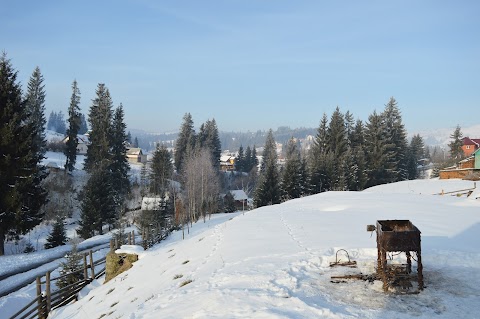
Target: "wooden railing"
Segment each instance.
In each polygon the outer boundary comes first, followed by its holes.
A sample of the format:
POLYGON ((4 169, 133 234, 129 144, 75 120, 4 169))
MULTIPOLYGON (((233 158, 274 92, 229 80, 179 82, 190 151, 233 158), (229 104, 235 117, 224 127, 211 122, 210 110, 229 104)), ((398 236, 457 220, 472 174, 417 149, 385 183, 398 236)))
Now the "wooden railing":
POLYGON ((105 272, 105 266, 99 267, 100 265, 105 264, 106 258, 104 257, 94 261, 92 255, 92 249, 88 254, 83 254, 83 269, 54 278, 50 278, 50 272, 46 272, 45 281, 41 281, 41 277, 36 277, 36 289, 37 297, 11 317, 11 319, 16 318, 20 319, 27 318, 35 318, 46 319, 50 311, 57 308, 65 305, 76 299, 79 291, 95 279, 101 277, 105 272), (83 279, 80 280, 74 283, 52 292, 51 286, 52 282, 62 279, 73 274, 79 273, 83 272, 83 279), (89 261, 87 264, 87 255, 89 256, 89 261), (45 290, 42 289, 44 283, 45 290))

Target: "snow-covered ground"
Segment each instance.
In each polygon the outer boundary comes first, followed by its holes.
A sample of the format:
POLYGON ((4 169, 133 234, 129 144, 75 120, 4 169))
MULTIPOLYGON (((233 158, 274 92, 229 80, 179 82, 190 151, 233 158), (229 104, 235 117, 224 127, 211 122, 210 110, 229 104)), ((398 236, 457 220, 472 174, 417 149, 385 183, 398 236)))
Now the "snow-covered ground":
POLYGON ((434 194, 473 187, 473 182, 428 180, 404 182, 380 186, 361 192, 328 192, 250 211, 244 214, 225 214, 214 216, 211 221, 197 223, 185 240, 181 240, 181 232, 176 232, 164 242, 141 254, 133 268, 104 285, 97 282, 82 292, 82 298, 73 304, 54 311, 50 318, 335 318, 477 318, 480 305, 480 199, 434 194), (384 219, 409 219, 422 231, 422 252, 426 290, 416 295, 384 294, 381 282, 353 281, 339 284, 331 283, 331 276, 348 273, 374 273, 377 255, 375 236, 366 231, 366 225, 384 219), (329 268, 338 249, 346 249, 358 264, 358 269, 329 268))

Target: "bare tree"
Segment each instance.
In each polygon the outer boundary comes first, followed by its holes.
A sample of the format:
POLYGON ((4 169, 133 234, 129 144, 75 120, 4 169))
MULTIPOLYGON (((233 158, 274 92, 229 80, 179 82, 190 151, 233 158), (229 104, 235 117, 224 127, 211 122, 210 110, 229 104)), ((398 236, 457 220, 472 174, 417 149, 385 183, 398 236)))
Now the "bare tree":
POLYGON ((218 171, 213 167, 210 152, 206 149, 200 149, 189 157, 186 161, 183 172, 184 189, 186 212, 190 223, 196 222, 201 217, 206 221, 206 216, 218 211, 219 187, 219 182, 218 171))

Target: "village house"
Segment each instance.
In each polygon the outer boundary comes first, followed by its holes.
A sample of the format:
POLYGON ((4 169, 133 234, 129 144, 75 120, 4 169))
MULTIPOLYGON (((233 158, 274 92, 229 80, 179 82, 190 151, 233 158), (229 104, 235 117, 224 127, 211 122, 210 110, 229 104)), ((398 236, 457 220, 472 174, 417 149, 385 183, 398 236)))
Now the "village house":
MULTIPOLYGON (((83 155, 87 154, 88 144, 89 146, 90 142, 87 135, 77 135, 77 143, 78 141, 77 148, 77 155, 83 155)), ((65 144, 66 144, 69 139, 69 137, 67 136, 61 141, 65 144)))
POLYGON ((463 142, 462 149, 466 158, 470 156, 476 151, 480 148, 480 139, 472 139, 468 137, 464 137, 462 141, 463 142))
POLYGON ((128 147, 127 150, 127 154, 126 154, 128 162, 133 163, 146 163, 147 161, 147 155, 143 153, 141 148, 128 147))
POLYGON ((220 158, 220 170, 224 172, 230 171, 234 171, 235 169, 235 157, 228 155, 222 155, 220 158))
POLYGON ((477 149, 471 156, 461 161, 455 166, 446 168, 440 171, 439 175, 440 179, 459 179, 480 180, 480 149, 477 149))
POLYGON ((233 195, 235 203, 235 206, 237 210, 242 210, 248 209, 248 197, 244 191, 242 190, 232 190, 229 192, 233 195))

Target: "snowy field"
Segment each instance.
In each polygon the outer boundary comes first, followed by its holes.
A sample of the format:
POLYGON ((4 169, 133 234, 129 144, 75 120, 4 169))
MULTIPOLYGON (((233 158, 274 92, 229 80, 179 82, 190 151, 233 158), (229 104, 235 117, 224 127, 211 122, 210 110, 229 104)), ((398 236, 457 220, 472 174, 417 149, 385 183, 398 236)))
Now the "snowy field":
POLYGON ((473 187, 473 182, 428 180, 404 182, 377 187, 361 192, 328 192, 250 211, 244 214, 217 215, 210 221, 197 223, 185 240, 181 240, 181 232, 175 233, 164 242, 141 254, 140 259, 133 268, 104 285, 97 281, 82 292, 82 298, 75 303, 54 312, 50 318, 335 318, 479 318, 480 298, 480 199, 434 194, 473 187), (375 235, 366 231, 366 226, 382 219, 409 219, 422 231, 422 252, 426 290, 417 295, 403 295, 385 294, 379 281, 373 283, 358 281, 336 284, 330 282, 330 276, 348 273, 374 273, 377 255, 375 235), (358 269, 329 268, 338 249, 346 249, 358 264, 358 269))

